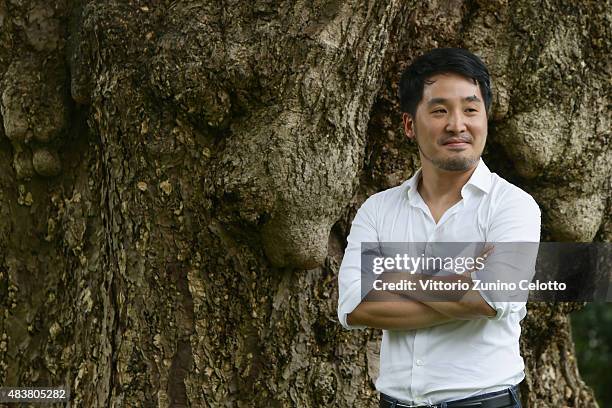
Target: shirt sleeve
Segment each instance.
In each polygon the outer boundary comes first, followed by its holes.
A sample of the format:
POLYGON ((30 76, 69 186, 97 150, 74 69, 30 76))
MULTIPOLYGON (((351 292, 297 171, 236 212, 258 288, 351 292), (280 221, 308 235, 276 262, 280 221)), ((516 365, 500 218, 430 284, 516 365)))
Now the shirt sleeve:
POLYGON ((352 223, 351 229, 347 241, 347 245, 340 268, 338 278, 339 290, 338 311, 338 318, 343 327, 347 329, 365 328, 367 326, 353 325, 347 324, 347 315, 353 311, 362 301, 361 280, 361 246, 362 242, 378 242, 378 236, 375 219, 376 219, 375 196, 371 196, 363 204, 358 211, 352 223))
MULTIPOLYGON (((487 242, 507 250, 511 255, 504 255, 505 273, 509 274, 511 280, 516 280, 512 276, 531 279, 535 274, 535 263, 537 252, 537 247, 540 240, 541 212, 535 200, 528 194, 521 190, 516 189, 501 197, 501 204, 493 214, 487 238, 487 242), (515 245, 510 244, 504 245, 504 243, 534 243, 534 245, 527 244, 515 245)), ((481 296, 497 313, 489 319, 497 320, 502 319, 513 313, 523 313, 527 301, 502 301, 492 300, 486 291, 480 290, 481 296)), ((478 278, 479 273, 487 274, 487 266, 482 270, 475 273, 478 278)), ((523 296, 527 295, 523 292, 523 296)))

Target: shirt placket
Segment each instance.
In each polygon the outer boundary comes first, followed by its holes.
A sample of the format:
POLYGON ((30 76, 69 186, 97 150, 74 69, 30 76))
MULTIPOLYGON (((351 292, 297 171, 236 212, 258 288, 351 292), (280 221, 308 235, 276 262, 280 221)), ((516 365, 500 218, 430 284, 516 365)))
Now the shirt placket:
MULTIPOLYGON (((415 402, 420 404, 427 403, 424 397, 424 383, 423 379, 428 378, 427 368, 431 354, 427 354, 430 329, 422 329, 415 332, 412 360, 412 370, 411 393, 415 402)), ((427 257, 431 255, 430 250, 430 243, 438 241, 444 241, 440 234, 444 227, 453 217, 463 205, 461 201, 445 212, 436 225, 429 211, 424 211, 428 220, 427 231, 426 237, 428 237, 424 255, 427 257)))
POLYGON ((419 404, 424 402, 423 392, 424 390, 424 379, 427 378, 426 365, 426 354, 428 339, 428 335, 429 329, 422 329, 415 333, 413 350, 411 395, 412 395, 414 402, 419 404))
MULTIPOLYGON (((415 331, 413 346, 412 361, 411 395, 415 404, 420 404, 424 402, 424 379, 427 378, 426 355, 429 329, 421 329, 415 331)), ((435 234, 436 226, 434 221, 428 209, 421 207, 425 220, 426 237, 428 237, 425 249, 424 255, 427 256, 430 239, 433 234, 435 234)))

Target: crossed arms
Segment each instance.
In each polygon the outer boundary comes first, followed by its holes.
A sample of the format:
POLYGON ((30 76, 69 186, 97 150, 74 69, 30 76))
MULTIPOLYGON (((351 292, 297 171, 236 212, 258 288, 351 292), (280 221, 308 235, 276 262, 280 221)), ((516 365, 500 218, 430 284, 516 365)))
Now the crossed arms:
MULTIPOLYGON (((460 320, 490 318, 501 319, 507 316, 515 310, 515 306, 510 302, 487 302, 478 291, 472 290, 467 291, 460 297, 455 296, 448 298, 453 300, 423 298, 410 293, 379 291, 375 294, 371 292, 365 298, 361 299, 360 275, 361 271, 361 242, 380 242, 376 225, 376 200, 374 195, 362 205, 353 222, 339 276, 339 295, 338 318, 345 327, 367 327, 394 330, 404 330, 425 328, 460 320), (372 302, 372 296, 385 296, 372 302)), ((526 195, 512 194, 512 197, 504 197, 503 205, 495 211, 487 233, 487 242, 539 242, 540 234, 540 211, 534 200, 526 195)), ((466 279, 460 275, 439 279, 466 279)))
MULTIPOLYGON (((471 290, 460 295, 447 293, 452 298, 460 297, 457 301, 444 301, 440 299, 410 299, 407 293, 387 291, 372 291, 347 317, 347 324, 352 325, 357 325, 390 330, 408 330, 425 328, 458 320, 472 319, 495 316, 496 312, 482 297, 477 291, 471 290)), ((463 275, 436 279, 442 281, 453 281, 470 279, 463 275)), ((393 274, 394 279, 407 278, 404 274, 393 274)), ((412 275, 412 279, 422 279, 425 277, 412 275)), ((446 296, 443 292, 439 296, 446 296)))

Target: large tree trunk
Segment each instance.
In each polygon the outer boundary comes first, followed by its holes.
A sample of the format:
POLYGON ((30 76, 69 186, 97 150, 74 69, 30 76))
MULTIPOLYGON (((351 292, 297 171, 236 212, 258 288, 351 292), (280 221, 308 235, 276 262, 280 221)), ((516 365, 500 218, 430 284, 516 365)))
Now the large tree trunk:
MULTIPOLYGON (((42 1, 0 0, 0 212, 0 385, 69 385, 74 406, 252 406, 261 407, 376 406, 373 382, 378 373, 378 330, 344 332, 336 321, 337 273, 352 216, 368 194, 396 185, 418 168, 417 151, 402 135, 395 92, 399 72, 416 54, 436 46, 463 46, 481 55, 493 73, 495 99, 486 158, 491 168, 535 195, 543 210, 546 240, 611 241, 609 118, 606 114, 610 15, 605 3, 547 2, 407 2, 398 0, 230 1, 42 1)), ((528 407, 595 407, 594 397, 577 372, 567 315, 572 304, 531 304, 525 321, 522 347, 528 374, 521 390, 528 407)))

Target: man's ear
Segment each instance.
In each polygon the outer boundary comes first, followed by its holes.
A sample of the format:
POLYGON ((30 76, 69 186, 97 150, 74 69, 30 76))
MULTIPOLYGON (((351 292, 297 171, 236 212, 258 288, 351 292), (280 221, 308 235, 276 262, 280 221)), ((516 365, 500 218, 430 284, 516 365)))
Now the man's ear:
POLYGON ((402 116, 404 132, 409 139, 414 139, 415 135, 414 128, 414 123, 412 117, 409 113, 403 113, 402 116))

